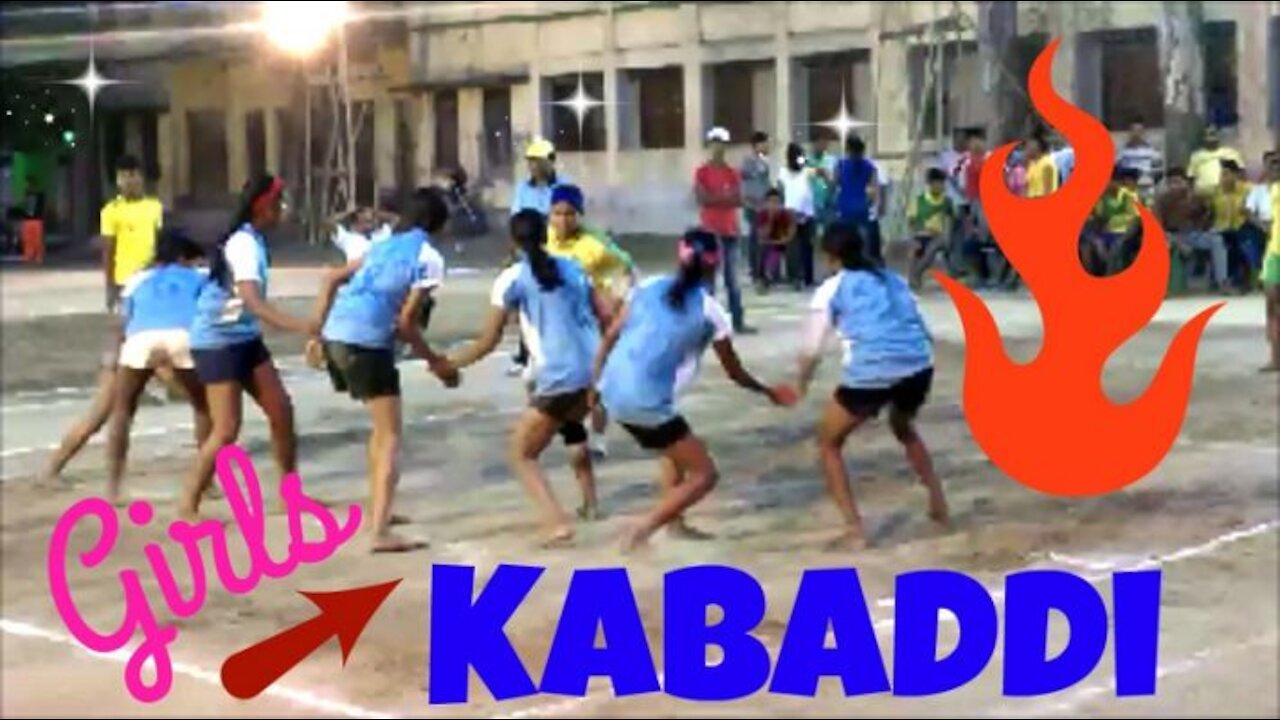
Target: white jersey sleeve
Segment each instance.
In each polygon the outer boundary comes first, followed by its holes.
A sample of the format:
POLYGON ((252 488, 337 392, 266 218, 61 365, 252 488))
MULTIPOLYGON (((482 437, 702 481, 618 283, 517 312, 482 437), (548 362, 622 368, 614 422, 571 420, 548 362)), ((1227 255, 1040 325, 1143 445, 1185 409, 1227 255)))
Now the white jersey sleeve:
POLYGON ((490 294, 490 303, 492 307, 502 309, 510 309, 515 301, 513 291, 521 269, 521 265, 517 264, 504 269, 499 275, 495 281, 490 294))
POLYGON ((419 255, 419 278, 414 284, 415 288, 432 289, 438 287, 443 283, 446 270, 443 256, 435 248, 428 244, 424 244, 419 255))
POLYGON ((233 282, 253 281, 261 283, 263 279, 260 273, 261 249, 256 237, 244 231, 236 231, 227 241, 224 247, 224 256, 230 269, 231 278, 233 282))
POLYGON ((703 312, 706 319, 712 329, 712 342, 717 342, 732 337, 732 327, 725 309, 714 296, 709 293, 704 293, 703 312))
POLYGON ((813 356, 820 353, 823 345, 834 329, 832 302, 841 282, 841 275, 837 274, 822 283, 814 293, 809 305, 810 311, 806 319, 802 343, 803 354, 813 356))

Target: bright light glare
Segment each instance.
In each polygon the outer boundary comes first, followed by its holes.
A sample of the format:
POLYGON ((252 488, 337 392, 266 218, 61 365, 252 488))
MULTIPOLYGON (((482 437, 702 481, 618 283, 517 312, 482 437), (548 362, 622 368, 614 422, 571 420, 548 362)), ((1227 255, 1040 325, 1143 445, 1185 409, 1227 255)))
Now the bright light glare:
POLYGON ((342 24, 347 18, 347 3, 335 1, 307 2, 272 2, 264 2, 262 25, 267 38, 279 48, 288 54, 300 57, 312 54, 324 45, 332 31, 342 24))

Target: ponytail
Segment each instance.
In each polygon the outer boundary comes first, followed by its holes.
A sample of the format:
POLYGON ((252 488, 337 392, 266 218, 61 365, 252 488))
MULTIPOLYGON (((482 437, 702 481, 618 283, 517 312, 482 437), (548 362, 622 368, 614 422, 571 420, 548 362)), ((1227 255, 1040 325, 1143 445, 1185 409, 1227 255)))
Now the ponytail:
POLYGON ((675 281, 668 290, 666 299, 673 309, 683 310, 688 296, 705 285, 707 271, 715 268, 719 261, 719 244, 715 235, 702 230, 690 230, 685 233, 679 244, 679 270, 675 281))
POLYGON ((546 223, 541 213, 532 209, 524 209, 512 216, 509 225, 511 237, 524 253, 534 276, 543 291, 551 291, 561 286, 563 282, 559 267, 555 261, 547 252, 545 248, 547 233, 546 223))
POLYGON ((843 268, 852 271, 866 271, 883 278, 883 268, 878 262, 866 255, 863 235, 857 226, 851 223, 837 222, 828 228, 822 239, 822 249, 826 254, 839 259, 843 268))
POLYGON ((255 212, 268 196, 278 197, 283 190, 283 182, 269 174, 263 174, 248 181, 241 192, 236 212, 229 227, 222 235, 212 250, 209 260, 209 273, 210 279, 225 288, 230 288, 230 270, 225 257, 225 247, 228 240, 246 224, 252 222, 255 212))

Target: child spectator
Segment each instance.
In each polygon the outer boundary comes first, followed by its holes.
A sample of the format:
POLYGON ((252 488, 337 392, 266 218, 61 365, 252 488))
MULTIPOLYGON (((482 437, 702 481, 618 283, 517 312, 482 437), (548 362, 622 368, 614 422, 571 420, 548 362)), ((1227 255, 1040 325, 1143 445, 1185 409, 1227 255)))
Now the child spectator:
POLYGON ((1085 265, 1094 275, 1107 276, 1114 274, 1122 267, 1130 240, 1137 235, 1140 225, 1136 204, 1139 200, 1137 190, 1138 172, 1130 168, 1116 167, 1106 190, 1096 206, 1086 235, 1085 250, 1085 265))
POLYGON ((763 207, 756 213, 755 224, 759 229, 762 254, 762 287, 767 288, 782 281, 781 270, 787 251, 788 245, 795 236, 797 229, 796 219, 792 212, 784 207, 781 192, 776 189, 771 189, 766 193, 763 207))
POLYGON ((910 217, 910 224, 917 244, 911 271, 911 283, 913 288, 918 289, 923 285, 924 273, 932 264, 937 256, 948 249, 952 226, 956 216, 955 207, 946 191, 946 173, 938 168, 930 168, 926 175, 927 188, 916 197, 910 217))

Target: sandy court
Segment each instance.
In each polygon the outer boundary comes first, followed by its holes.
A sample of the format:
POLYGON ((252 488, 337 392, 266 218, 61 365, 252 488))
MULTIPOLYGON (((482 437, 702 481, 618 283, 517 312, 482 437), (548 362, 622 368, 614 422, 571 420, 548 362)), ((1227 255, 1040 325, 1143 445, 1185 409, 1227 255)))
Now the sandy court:
MULTIPOLYGON (((531 507, 505 466, 506 429, 523 402, 519 384, 505 376, 506 356, 490 358, 466 374, 461 389, 446 392, 418 363, 404 364, 406 441, 399 509, 415 521, 405 532, 431 539, 429 551, 397 557, 369 557, 359 537, 328 561, 238 597, 211 586, 207 604, 197 616, 177 621, 175 686, 166 701, 142 708, 122 688, 123 658, 93 656, 73 643, 51 605, 44 568, 51 527, 70 502, 101 489, 104 475, 100 443, 86 450, 67 473, 81 484, 68 491, 50 492, 32 484, 46 450, 83 405, 93 366, 84 354, 99 318, 79 315, 33 320, 5 312, 5 331, 24 338, 18 347, 5 342, 1 543, 3 554, 3 713, 8 714, 192 714, 390 716, 460 714, 509 717, 775 715, 823 716, 956 714, 961 716, 1280 715, 1277 657, 1278 527, 1277 377, 1256 374, 1264 354, 1260 298, 1233 299, 1209 326, 1199 353, 1195 388, 1179 443, 1150 478, 1103 499, 1067 501, 1035 494, 1001 475, 972 441, 960 406, 963 334, 947 296, 933 291, 922 302, 938 340, 938 379, 919 423, 949 494, 956 529, 938 532, 924 518, 924 499, 886 426, 876 422, 853 437, 846 454, 875 547, 853 555, 824 549, 838 522, 815 465, 810 436, 817 409, 835 381, 837 352, 832 349, 811 397, 794 411, 779 410, 732 388, 712 360, 683 404, 693 427, 706 439, 722 470, 722 483, 689 517, 719 538, 695 544, 659 536, 650 552, 625 558, 616 551, 621 532, 652 500, 655 464, 616 429, 610 432, 610 458, 597 469, 605 520, 580 526, 577 547, 551 551, 534 548, 531 507), (498 703, 475 681, 466 707, 430 707, 425 693, 431 563, 475 564, 482 579, 501 562, 546 566, 548 570, 506 629, 535 681, 539 678, 572 568, 626 566, 660 667, 663 572, 690 564, 729 564, 753 573, 770 602, 758 635, 776 654, 803 568, 857 566, 892 678, 894 576, 911 569, 946 568, 964 571, 996 590, 1011 571, 1061 567, 1091 578, 1108 599, 1113 570, 1157 566, 1164 570, 1157 696, 1122 701, 1113 697, 1111 649, 1087 681, 1054 696, 1024 699, 1002 697, 1000 648, 983 675, 965 688, 938 697, 907 699, 887 695, 845 698, 837 681, 823 681, 817 700, 761 695, 732 703, 700 706, 657 695, 616 699, 607 682, 594 681, 586 698, 543 696, 498 703), (312 616, 313 608, 293 591, 338 589, 403 577, 404 581, 370 623, 345 670, 331 642, 255 701, 234 701, 217 684, 218 668, 227 655, 312 616), (80 359, 54 373, 39 358, 63 353, 80 359)), ((192 451, 187 408, 158 402, 141 408, 127 490, 157 504, 158 522, 141 529, 128 526, 106 565, 71 572, 76 601, 95 628, 115 627, 122 613, 117 570, 141 565, 143 545, 160 540, 192 451)), ((326 378, 301 366, 295 344, 272 338, 297 407, 302 475, 311 494, 341 502, 361 502, 367 422, 362 408, 330 392, 326 378)), ((748 294, 748 316, 762 332, 738 342, 749 367, 768 380, 790 377, 805 299, 790 293, 748 294)), ((1196 297, 1167 303, 1152 326, 1118 352, 1108 367, 1104 385, 1116 400, 1141 393, 1178 325, 1210 302, 1196 297)), ((430 337, 448 343, 473 331, 484 310, 487 275, 448 283, 430 337)), ((1029 359, 1038 348, 1039 316, 1028 296, 994 296, 990 303, 1014 356, 1029 359)), ((250 410, 242 440, 268 485, 274 477, 262 419, 250 410)), ((545 459, 563 504, 577 502, 562 450, 555 446, 545 459)), ((283 517, 272 517, 267 528, 276 547, 286 532, 283 517)), ((955 626, 943 625, 941 647, 955 642, 955 626)), ((1050 651, 1064 642, 1065 626, 1056 624, 1050 651)), ((73 537, 73 549, 90 541, 87 530, 73 537)), ((59 285, 47 297, 74 293, 59 285)))

